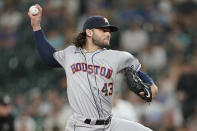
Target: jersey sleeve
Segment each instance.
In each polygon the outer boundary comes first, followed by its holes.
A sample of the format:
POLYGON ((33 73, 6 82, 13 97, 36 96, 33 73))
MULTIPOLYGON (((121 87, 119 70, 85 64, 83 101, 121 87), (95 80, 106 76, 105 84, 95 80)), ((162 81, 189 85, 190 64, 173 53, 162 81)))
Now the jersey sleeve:
POLYGON ((35 45, 36 45, 39 55, 40 53, 40 56, 42 59, 48 66, 53 67, 61 67, 59 63, 54 59, 53 54, 55 52, 56 52, 55 48, 51 46, 51 45, 47 40, 45 36, 43 31, 41 30, 37 31, 35 31, 34 34, 36 43, 35 41, 35 45))
POLYGON ((70 58, 69 59, 71 53, 72 54, 74 51, 75 53, 76 47, 74 46, 69 46, 63 50, 57 51, 53 54, 53 56, 64 69, 66 69, 67 62, 70 58))
POLYGON ((66 60, 65 62, 66 56, 66 49, 58 51, 56 51, 53 55, 53 56, 58 62, 61 66, 65 68, 66 62, 65 64, 66 60))
POLYGON ((141 65, 137 58, 135 57, 131 54, 127 52, 121 52, 117 58, 119 58, 118 61, 118 71, 120 71, 127 67, 133 67, 134 70, 139 71, 141 67, 141 65))

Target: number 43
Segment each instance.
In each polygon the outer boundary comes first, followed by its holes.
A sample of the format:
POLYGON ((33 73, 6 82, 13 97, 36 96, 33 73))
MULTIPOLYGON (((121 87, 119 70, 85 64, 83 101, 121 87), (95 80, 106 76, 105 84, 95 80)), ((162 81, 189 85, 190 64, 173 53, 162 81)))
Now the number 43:
POLYGON ((111 96, 113 92, 113 83, 104 83, 104 85, 101 91, 103 92, 105 96, 111 96))

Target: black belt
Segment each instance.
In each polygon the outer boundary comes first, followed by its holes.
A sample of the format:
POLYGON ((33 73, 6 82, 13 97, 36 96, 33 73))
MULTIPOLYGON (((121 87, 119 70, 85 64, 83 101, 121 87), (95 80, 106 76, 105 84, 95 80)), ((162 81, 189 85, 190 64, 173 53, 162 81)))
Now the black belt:
MULTIPOLYGON (((95 125, 108 125, 109 124, 111 120, 111 116, 109 117, 105 120, 101 119, 97 120, 96 121, 95 125)), ((92 119, 86 119, 84 122, 84 123, 89 124, 90 124, 91 120, 92 119)))

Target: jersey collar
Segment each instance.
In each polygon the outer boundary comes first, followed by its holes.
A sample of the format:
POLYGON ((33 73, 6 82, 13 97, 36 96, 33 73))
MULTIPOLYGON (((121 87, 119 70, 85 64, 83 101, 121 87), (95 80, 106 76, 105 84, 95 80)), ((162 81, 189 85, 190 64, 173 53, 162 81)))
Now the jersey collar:
POLYGON ((89 53, 94 53, 92 54, 103 51, 104 50, 106 50, 106 48, 99 49, 95 51, 90 52, 88 51, 84 48, 79 48, 79 52, 86 53, 84 54, 89 53))

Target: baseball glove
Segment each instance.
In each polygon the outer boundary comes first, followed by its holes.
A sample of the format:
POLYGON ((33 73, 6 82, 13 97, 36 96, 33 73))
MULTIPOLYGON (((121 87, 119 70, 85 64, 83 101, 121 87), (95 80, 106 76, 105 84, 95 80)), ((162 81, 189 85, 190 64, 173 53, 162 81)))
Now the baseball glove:
POLYGON ((128 67, 124 69, 125 77, 126 75, 128 85, 130 90, 132 91, 139 96, 144 100, 147 102, 151 102, 152 100, 152 94, 150 85, 147 84, 142 81, 135 70, 131 67, 128 67), (139 94, 141 93, 139 92, 144 92, 144 95, 143 96, 139 94))

